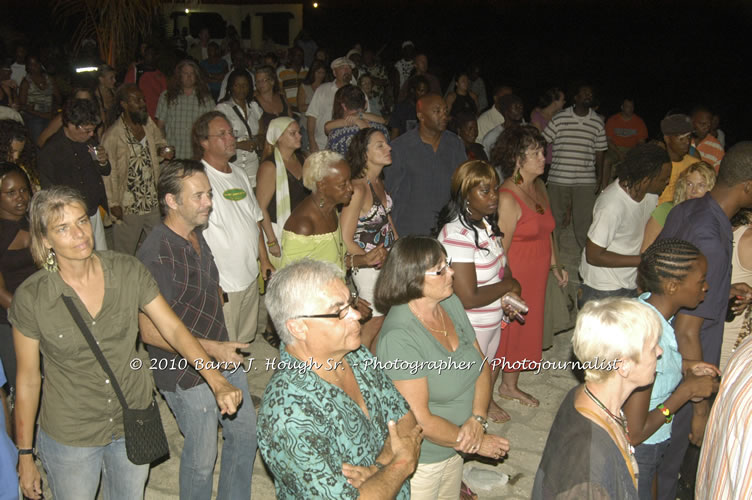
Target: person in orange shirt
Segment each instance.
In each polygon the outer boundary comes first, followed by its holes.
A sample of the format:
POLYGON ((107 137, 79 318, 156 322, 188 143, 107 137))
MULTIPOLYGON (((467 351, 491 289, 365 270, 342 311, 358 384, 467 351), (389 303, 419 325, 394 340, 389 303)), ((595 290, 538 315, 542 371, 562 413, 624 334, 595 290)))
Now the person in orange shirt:
POLYGON ((644 142, 648 137, 647 127, 642 119, 634 113, 634 99, 627 97, 622 102, 621 111, 611 116, 607 121, 605 127, 609 148, 606 155, 604 166, 608 175, 612 171, 611 166, 624 160, 626 153, 631 149, 637 145, 644 142))
POLYGON ((721 161, 725 153, 720 141, 709 133, 711 129, 713 114, 706 106, 696 106, 692 112, 692 122, 694 130, 692 140, 692 148, 698 152, 702 160, 712 165, 717 174, 721 161))

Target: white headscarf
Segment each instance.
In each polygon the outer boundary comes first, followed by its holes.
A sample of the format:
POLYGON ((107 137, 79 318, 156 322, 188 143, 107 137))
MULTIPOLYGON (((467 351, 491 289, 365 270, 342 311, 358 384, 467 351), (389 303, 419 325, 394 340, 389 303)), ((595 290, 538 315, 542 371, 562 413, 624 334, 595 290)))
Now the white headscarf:
POLYGON ((267 142, 274 147, 274 160, 276 168, 276 190, 275 194, 276 206, 276 226, 274 228, 277 241, 281 246, 281 233, 285 223, 291 214, 290 195, 286 168, 280 151, 276 144, 280 137, 295 120, 286 116, 273 119, 269 124, 266 135, 267 142))

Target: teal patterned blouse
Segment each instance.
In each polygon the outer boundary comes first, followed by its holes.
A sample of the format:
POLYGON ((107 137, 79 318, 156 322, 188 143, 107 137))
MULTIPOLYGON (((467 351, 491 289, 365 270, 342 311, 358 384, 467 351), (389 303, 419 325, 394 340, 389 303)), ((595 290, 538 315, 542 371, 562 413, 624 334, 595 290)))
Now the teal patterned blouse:
MULTIPOLYGON (((372 466, 382 449, 388 433, 387 424, 389 420, 397 421, 409 411, 409 406, 387 376, 376 367, 375 358, 362 346, 357 350, 347 354, 345 358, 352 368, 370 417, 366 416, 358 405, 341 389, 328 383, 310 370, 294 368, 277 368, 266 388, 258 416, 258 443, 263 459, 273 475, 278 499, 346 499, 359 497, 359 491, 349 484, 342 473, 342 463, 360 466, 372 466)), ((279 363, 304 363, 288 354, 283 344, 280 349, 279 363)), ((405 481, 395 498, 407 500, 410 496, 409 481, 405 481)))

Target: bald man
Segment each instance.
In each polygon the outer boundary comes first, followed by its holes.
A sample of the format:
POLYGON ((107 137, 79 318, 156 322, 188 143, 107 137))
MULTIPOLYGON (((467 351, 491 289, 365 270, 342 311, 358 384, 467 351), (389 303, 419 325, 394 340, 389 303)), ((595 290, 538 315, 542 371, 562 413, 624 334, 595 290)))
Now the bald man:
POLYGON ((460 138, 455 134, 446 130, 448 119, 447 103, 437 94, 429 94, 417 100, 416 109, 419 126, 395 139, 392 143, 392 165, 384 171, 386 176, 386 187, 393 200, 392 218, 401 236, 412 234, 429 235, 435 226, 438 212, 449 201, 451 176, 456 168, 467 160, 464 146, 460 138))

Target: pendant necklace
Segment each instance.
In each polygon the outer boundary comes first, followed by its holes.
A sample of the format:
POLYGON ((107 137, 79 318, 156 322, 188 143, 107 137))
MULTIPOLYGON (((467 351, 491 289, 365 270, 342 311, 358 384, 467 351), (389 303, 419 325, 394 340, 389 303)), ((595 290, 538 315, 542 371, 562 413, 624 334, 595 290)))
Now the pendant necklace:
POLYGON ((408 304, 408 306, 412 312, 416 315, 420 322, 429 330, 434 332, 443 334, 444 338, 448 336, 448 333, 446 328, 443 311, 439 305, 440 313, 440 317, 443 329, 435 329, 430 327, 422 316, 412 306, 408 304))
POLYGON ((622 429, 625 435, 628 451, 631 457, 634 455, 634 446, 632 446, 629 436, 629 432, 626 418, 624 415, 623 410, 619 410, 621 416, 617 417, 588 389, 587 385, 584 385, 584 392, 596 405, 608 415, 608 417, 622 429))
POLYGON ((529 194, 519 185, 518 186, 519 190, 531 201, 535 204, 535 212, 541 215, 545 214, 545 210, 541 204, 537 202, 537 200, 529 194))

